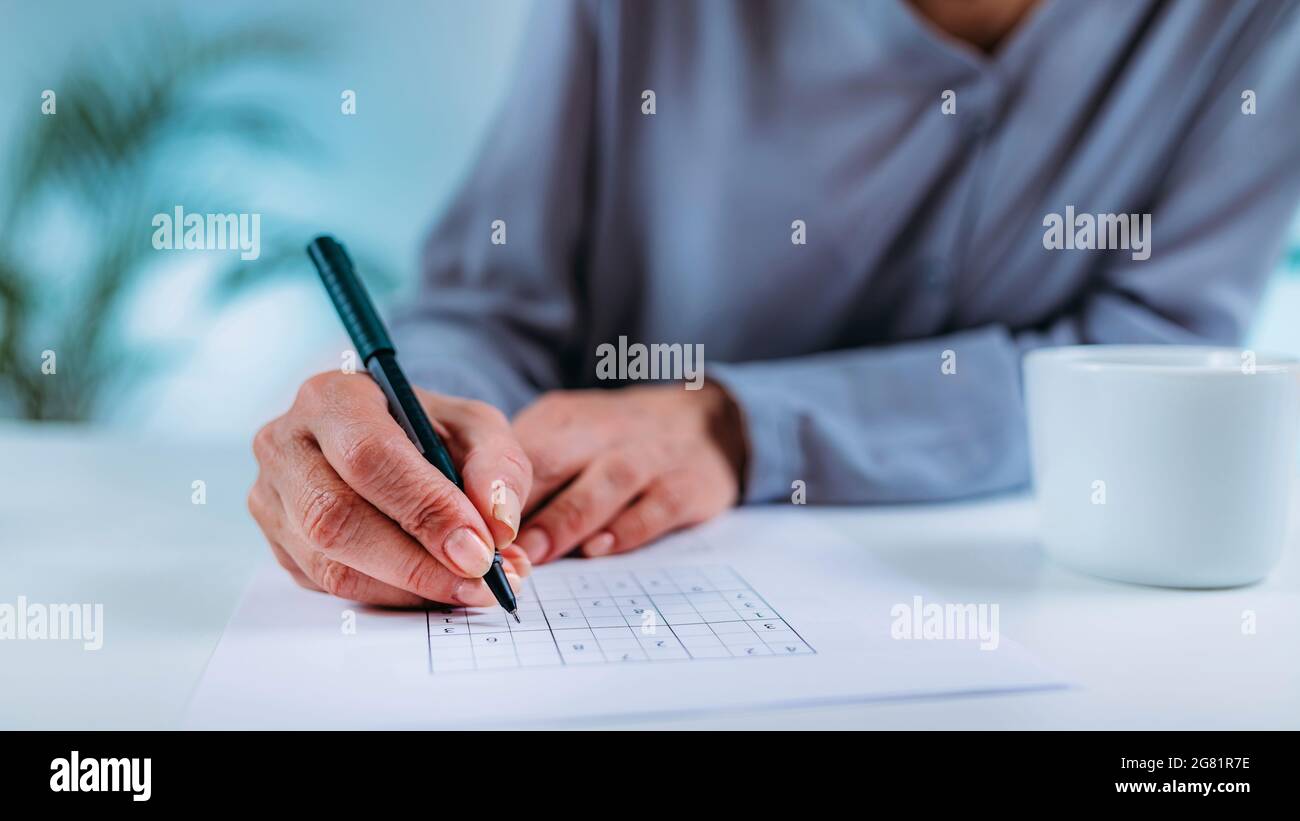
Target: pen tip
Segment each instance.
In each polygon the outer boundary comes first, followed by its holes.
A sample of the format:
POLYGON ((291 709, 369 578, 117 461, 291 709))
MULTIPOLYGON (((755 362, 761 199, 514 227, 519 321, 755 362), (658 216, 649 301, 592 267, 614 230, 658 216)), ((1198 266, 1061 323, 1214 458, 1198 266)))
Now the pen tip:
POLYGON ((522 623, 517 611, 510 614, 513 615, 517 623, 522 623))

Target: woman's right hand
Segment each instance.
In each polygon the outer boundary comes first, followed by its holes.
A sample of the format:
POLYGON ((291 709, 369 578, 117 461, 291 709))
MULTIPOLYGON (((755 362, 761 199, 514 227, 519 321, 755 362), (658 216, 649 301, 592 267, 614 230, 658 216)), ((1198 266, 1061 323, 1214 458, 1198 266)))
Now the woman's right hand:
POLYGON ((509 581, 516 591, 531 568, 526 553, 512 543, 518 531, 522 505, 532 485, 532 468, 503 414, 488 404, 415 390, 463 476, 464 493, 427 462, 388 411, 384 393, 365 373, 324 372, 305 381, 289 411, 260 429, 252 443, 260 470, 247 504, 280 564, 303 586, 359 602, 390 606, 417 606, 426 601, 475 606, 492 606, 494 598, 481 578, 490 566, 494 545, 501 549, 509 581))

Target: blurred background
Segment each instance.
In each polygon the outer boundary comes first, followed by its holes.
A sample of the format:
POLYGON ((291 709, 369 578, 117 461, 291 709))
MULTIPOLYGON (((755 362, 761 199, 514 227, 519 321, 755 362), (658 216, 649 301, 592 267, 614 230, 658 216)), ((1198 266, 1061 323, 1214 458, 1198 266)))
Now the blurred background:
MULTIPOLYGON (((382 301, 391 302, 412 286, 420 238, 462 178, 503 89, 533 0, 321 0, 199 2, 0 0, 0 99, 0 310, 0 418, 78 421, 195 438, 240 439, 287 406, 303 376, 337 365, 345 340, 301 249, 322 229, 344 237, 382 301), (151 248, 151 217, 181 204, 189 213, 261 213, 261 258, 248 264, 231 252, 160 253, 151 248), (39 368, 44 350, 56 351, 59 379, 41 379, 39 368), (42 115, 42 94, 54 90, 57 116, 42 115), (355 116, 341 112, 345 90, 355 91, 355 116)), ((1300 352, 1300 222, 1248 343, 1259 350, 1300 352)))
POLYGON ((0 0, 0 251, 0 418, 85 421, 190 437, 242 438, 288 405, 302 376, 338 365, 339 352, 349 346, 302 250, 313 234, 329 230, 346 240, 381 301, 392 302, 412 283, 420 238, 464 175, 508 77, 532 0, 296 0, 292 2, 117 0, 111 3, 0 0), (261 256, 249 263, 226 251, 173 253, 153 250, 151 218, 180 204, 187 213, 261 213, 261 256), (42 351, 55 351, 59 379, 41 379, 42 351), (54 90, 56 115, 42 115, 42 94, 54 90), (355 91, 355 116, 342 113, 344 90, 355 91))

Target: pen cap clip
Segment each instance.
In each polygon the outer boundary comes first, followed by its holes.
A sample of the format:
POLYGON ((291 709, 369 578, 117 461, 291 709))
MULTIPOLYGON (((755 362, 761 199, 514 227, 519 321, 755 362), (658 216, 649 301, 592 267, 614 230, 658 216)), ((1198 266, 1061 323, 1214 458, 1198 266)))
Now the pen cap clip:
POLYGON ((376 352, 396 350, 362 283, 356 274, 352 261, 343 246, 329 235, 317 236, 308 246, 307 251, 317 270, 322 282, 363 362, 368 361, 376 352))

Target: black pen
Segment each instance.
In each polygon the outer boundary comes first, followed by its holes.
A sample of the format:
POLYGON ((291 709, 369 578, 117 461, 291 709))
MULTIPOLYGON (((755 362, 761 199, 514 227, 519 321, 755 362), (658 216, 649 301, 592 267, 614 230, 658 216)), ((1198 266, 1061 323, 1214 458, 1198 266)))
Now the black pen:
MULTIPOLYGON (((344 247, 331 236, 323 235, 315 238, 307 247, 307 251, 361 359, 386 396, 390 412, 426 460, 464 492, 463 481, 446 448, 430 422, 397 361, 395 348, 344 247)), ((493 561, 483 579, 500 605, 519 622, 516 600, 505 573, 500 552, 495 550, 493 561)))

